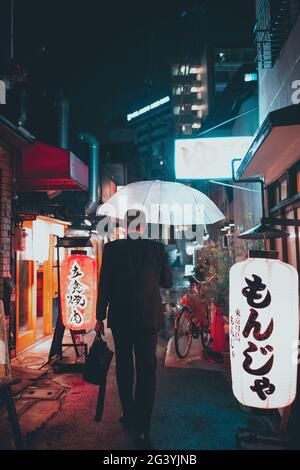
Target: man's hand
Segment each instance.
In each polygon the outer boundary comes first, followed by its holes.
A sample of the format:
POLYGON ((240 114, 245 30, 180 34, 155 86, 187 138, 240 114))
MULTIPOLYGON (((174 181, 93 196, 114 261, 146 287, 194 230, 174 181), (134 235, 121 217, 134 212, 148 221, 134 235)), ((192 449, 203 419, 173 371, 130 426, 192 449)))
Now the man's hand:
POLYGON ((97 320, 96 324, 94 329, 97 334, 105 335, 104 322, 101 320, 97 320))

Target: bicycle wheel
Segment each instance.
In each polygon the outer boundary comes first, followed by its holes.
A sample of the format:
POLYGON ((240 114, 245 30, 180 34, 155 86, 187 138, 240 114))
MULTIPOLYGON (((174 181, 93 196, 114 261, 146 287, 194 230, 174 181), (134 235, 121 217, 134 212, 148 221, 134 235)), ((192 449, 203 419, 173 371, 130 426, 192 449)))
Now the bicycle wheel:
POLYGON ((190 309, 184 306, 180 311, 179 315, 176 322, 175 335, 175 349, 178 356, 182 359, 186 357, 189 352, 191 346, 192 338, 192 313, 190 309))

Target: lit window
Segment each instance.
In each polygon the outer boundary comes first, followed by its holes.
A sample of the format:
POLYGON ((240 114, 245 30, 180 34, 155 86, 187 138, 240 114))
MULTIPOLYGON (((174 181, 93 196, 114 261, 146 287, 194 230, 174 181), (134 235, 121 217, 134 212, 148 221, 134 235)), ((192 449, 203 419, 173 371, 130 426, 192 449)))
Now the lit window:
POLYGON ((201 128, 201 124, 197 122, 196 122, 192 124, 192 128, 195 129, 200 129, 201 128))
POLYGON ((300 193, 300 169, 296 174, 296 187, 297 193, 300 193))
POLYGON ((201 105, 193 104, 195 105, 192 105, 191 109, 193 110, 191 111, 196 111, 201 110, 201 105))
POLYGON ((244 76, 244 81, 246 82, 257 81, 257 73, 245 73, 244 76))
POLYGON ((180 68, 180 74, 183 75, 188 75, 189 71, 189 66, 187 65, 182 65, 180 68))
POLYGON ((287 198, 287 181, 285 178, 280 184, 280 192, 281 200, 283 200, 287 198))
POLYGON ((190 74, 200 74, 201 72, 201 67, 199 66, 194 66, 190 68, 190 74))
POLYGON ((191 92, 193 93, 197 93, 201 92, 201 87, 197 86, 192 86, 191 88, 191 92))
POLYGON ((176 95, 180 95, 183 91, 183 87, 182 85, 177 87, 176 86, 175 93, 176 95))
POLYGON ((180 113, 180 107, 178 106, 174 107, 173 110, 175 115, 179 115, 180 113))

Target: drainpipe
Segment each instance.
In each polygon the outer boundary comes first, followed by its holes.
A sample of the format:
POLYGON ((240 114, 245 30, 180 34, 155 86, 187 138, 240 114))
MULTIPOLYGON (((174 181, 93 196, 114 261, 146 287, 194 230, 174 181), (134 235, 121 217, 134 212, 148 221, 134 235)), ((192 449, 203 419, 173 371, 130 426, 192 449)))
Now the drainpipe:
POLYGON ((99 155, 99 143, 97 139, 92 135, 88 133, 80 133, 78 136, 80 141, 86 142, 89 147, 90 151, 89 170, 89 199, 85 207, 85 215, 89 215, 95 211, 99 203, 99 179, 100 181, 99 172, 100 168, 99 155))
POLYGON ((63 149, 68 149, 69 143, 69 102, 68 100, 64 98, 60 98, 58 102, 58 118, 59 122, 58 135, 58 145, 63 149))
POLYGON ((235 183, 259 183, 261 187, 261 191, 262 209, 262 216, 264 219, 265 215, 265 188, 266 190, 264 178, 261 176, 255 176, 247 178, 236 178, 235 173, 235 162, 243 160, 240 158, 235 158, 231 160, 232 180, 235 183))

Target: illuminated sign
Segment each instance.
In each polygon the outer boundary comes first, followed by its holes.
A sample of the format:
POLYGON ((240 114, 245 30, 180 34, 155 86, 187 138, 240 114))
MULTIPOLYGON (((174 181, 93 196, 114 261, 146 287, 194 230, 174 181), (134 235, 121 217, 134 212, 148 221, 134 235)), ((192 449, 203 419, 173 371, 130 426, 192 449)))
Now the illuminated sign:
POLYGON ((250 136, 243 136, 241 137, 196 138, 175 140, 175 171, 177 179, 232 179, 231 168, 231 161, 235 158, 243 158, 254 139, 250 136))
POLYGON ((127 121, 130 121, 135 118, 150 111, 151 110, 156 108, 170 101, 170 97, 168 96, 165 97, 151 104, 144 107, 139 110, 134 112, 127 115, 127 121))
POLYGON ((246 406, 269 409, 286 407, 292 403, 295 398, 297 386, 298 338, 299 323, 298 314, 298 273, 293 267, 278 260, 258 258, 250 258, 245 261, 236 263, 230 270, 230 349, 231 369, 233 393, 239 402, 246 406))
POLYGON ((72 254, 64 259, 61 268, 61 300, 62 320, 65 327, 74 330, 83 330, 92 327, 95 321, 96 299, 96 260, 84 254, 79 253, 77 254, 72 254))

